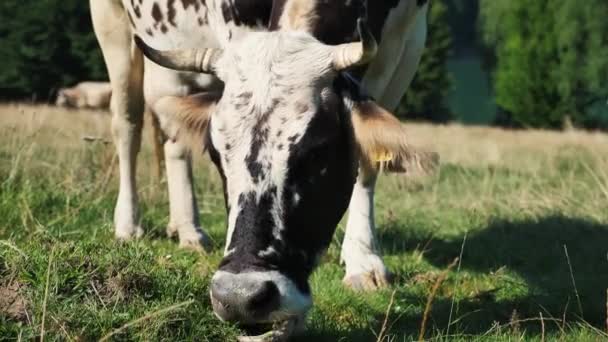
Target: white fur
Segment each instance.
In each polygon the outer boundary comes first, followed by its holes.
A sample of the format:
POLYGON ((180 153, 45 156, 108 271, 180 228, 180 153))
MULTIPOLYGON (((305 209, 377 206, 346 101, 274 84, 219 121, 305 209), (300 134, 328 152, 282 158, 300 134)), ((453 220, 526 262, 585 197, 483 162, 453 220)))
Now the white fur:
MULTIPOLYGON (((277 189, 276 198, 281 199, 288 168, 289 144, 298 142, 304 134, 310 121, 315 113, 316 103, 310 103, 313 89, 310 88, 311 75, 327 74, 331 62, 329 50, 307 34, 294 32, 286 33, 276 33, 268 34, 251 34, 245 39, 235 42, 226 50, 219 63, 218 75, 226 82, 225 93, 212 116, 211 137, 222 158, 222 167, 228 180, 227 189, 228 200, 231 209, 228 221, 228 229, 226 251, 230 245, 238 214, 241 210, 238 201, 241 194, 255 193, 257 201, 271 188, 277 189), (260 116, 268 112, 272 106, 276 106, 267 119, 268 138, 260 148, 257 161, 269 170, 262 181, 255 183, 247 167, 246 159, 251 150, 255 125, 261 120, 260 116), (252 97, 247 107, 237 111, 229 101, 244 93, 251 93, 252 97), (297 113, 293 105, 299 101, 309 105, 309 111, 302 113, 297 113), (287 98, 283 91, 290 86, 300 90, 287 98), (251 115, 259 117, 244 120, 242 115, 251 115), (296 135, 296 139, 290 143, 289 138, 296 135), (230 150, 225 149, 225 145, 230 145, 230 150), (283 149, 278 149, 279 144, 283 145, 283 149), (275 100, 283 101, 275 104, 275 100), (315 48, 320 52, 315 54, 315 48)), ((272 214, 275 227, 274 237, 282 240, 281 233, 284 228, 282 201, 276 200, 272 209, 272 214)))

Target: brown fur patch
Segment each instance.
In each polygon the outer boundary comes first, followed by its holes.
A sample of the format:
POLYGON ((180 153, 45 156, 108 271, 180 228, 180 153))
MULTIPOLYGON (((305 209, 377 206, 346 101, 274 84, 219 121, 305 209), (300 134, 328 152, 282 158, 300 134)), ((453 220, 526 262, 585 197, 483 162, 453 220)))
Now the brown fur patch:
POLYGON ((164 97, 155 104, 154 109, 170 118, 169 126, 172 127, 169 138, 180 141, 195 151, 200 150, 202 153, 206 148, 209 120, 216 103, 222 95, 218 92, 208 92, 182 97, 170 96, 172 97, 164 97))
POLYGON ((427 174, 433 172, 437 167, 439 160, 438 155, 433 152, 420 151, 408 144, 405 128, 395 116, 372 101, 364 101, 356 103, 352 114, 352 120, 355 136, 360 152, 362 172, 374 172, 380 170, 391 172, 404 172, 410 174, 422 173, 427 174))
POLYGON ((315 10, 316 1, 306 0, 288 0, 284 7, 284 9, 280 21, 280 25, 281 29, 292 30, 298 30, 310 32, 317 17, 315 10))

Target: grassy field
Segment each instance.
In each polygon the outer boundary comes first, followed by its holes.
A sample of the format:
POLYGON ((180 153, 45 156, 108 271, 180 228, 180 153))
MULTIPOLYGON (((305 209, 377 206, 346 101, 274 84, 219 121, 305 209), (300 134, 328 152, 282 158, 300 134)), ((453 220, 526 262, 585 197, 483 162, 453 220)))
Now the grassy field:
MULTIPOLYGON (((344 226, 340 226, 327 256, 311 280, 315 301, 302 341, 416 341, 422 333, 425 340, 485 341, 546 340, 583 341, 606 340, 608 269, 608 135, 588 133, 517 132, 485 128, 411 124, 411 141, 440 152, 443 164, 438 175, 420 181, 387 174, 380 180, 377 201, 378 234, 387 265, 396 274, 394 287, 371 294, 354 293, 341 287, 343 270, 339 263, 339 249, 344 226)), ((122 246, 113 240, 111 221, 117 186, 114 153, 109 134, 108 115, 91 112, 74 112, 21 105, 0 106, 0 340, 94 340, 192 340, 213 341, 234 340, 239 328, 218 321, 211 312, 207 284, 222 255, 225 221, 220 179, 206 158, 198 158, 196 165, 197 190, 202 221, 215 243, 214 252, 207 255, 181 250, 163 235, 168 213, 166 186, 155 178, 150 144, 144 146, 140 160, 140 190, 145 238, 122 246)))

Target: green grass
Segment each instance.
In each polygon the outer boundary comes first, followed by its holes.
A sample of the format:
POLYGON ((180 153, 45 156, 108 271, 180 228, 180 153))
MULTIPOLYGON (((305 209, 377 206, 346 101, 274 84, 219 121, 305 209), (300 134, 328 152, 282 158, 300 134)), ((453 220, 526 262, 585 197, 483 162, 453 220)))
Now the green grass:
MULTIPOLYGON (((608 157, 604 137, 595 138, 579 133, 578 143, 557 134, 541 141, 554 141, 541 148, 536 140, 522 143, 522 136, 505 139, 502 132, 488 131, 483 135, 499 142, 500 158, 467 158, 483 142, 470 128, 434 128, 413 126, 409 129, 429 132, 428 141, 437 141, 444 163, 437 177, 413 181, 392 175, 381 178, 377 198, 378 239, 387 265, 396 276, 393 287, 370 294, 353 293, 342 286, 343 269, 339 264, 339 251, 344 228, 341 224, 325 259, 311 279, 315 305, 309 316, 306 331, 297 341, 376 341, 386 318, 384 341, 406 341, 417 339, 430 291, 445 271, 448 276, 438 289, 429 312, 425 339, 445 341, 503 341, 526 340, 605 341, 608 277, 608 157), (449 271, 445 268, 462 254, 461 262, 449 271), (440 141, 457 139, 449 148, 440 141)), ((111 223, 117 183, 112 164, 112 146, 99 143, 82 143, 78 137, 90 126, 80 123, 64 130, 59 123, 42 120, 43 124, 26 126, 0 121, 0 340, 37 339, 43 334, 47 340, 96 340, 114 332, 110 340, 194 340, 213 341, 234 340, 240 329, 215 319, 208 299, 208 282, 222 255, 225 219, 219 178, 207 161, 196 163, 197 191, 203 224, 216 243, 213 253, 206 255, 180 250, 175 242, 164 237, 168 208, 165 184, 159 185, 149 173, 152 162, 149 147, 142 150, 140 188, 145 238, 125 245, 114 242, 111 223)), ((73 115, 63 125, 75 120, 73 115)), ((3 111, 19 111, 11 107, 3 111)))

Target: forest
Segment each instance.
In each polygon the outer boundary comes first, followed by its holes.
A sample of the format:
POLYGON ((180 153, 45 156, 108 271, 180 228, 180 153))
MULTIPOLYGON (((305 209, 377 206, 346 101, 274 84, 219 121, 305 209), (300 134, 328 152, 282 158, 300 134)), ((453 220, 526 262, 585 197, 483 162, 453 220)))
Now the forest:
MULTIPOLYGON (((587 0, 584 6, 577 0, 433 0, 429 16, 429 30, 426 49, 414 83, 404 97, 399 113, 403 119, 442 122, 455 121, 493 124, 507 127, 560 129, 565 125, 591 129, 607 129, 608 124, 608 22, 604 17, 608 10, 608 2, 601 0, 587 0), (484 116, 478 120, 466 118, 484 116)), ((37 102, 52 102, 58 88, 84 80, 103 80, 107 78, 103 61, 92 30, 86 0, 53 0, 25 2, 14 0, 4 0, 0 5, 0 34, 3 42, 0 46, 0 100, 7 101, 27 100, 37 102)))

